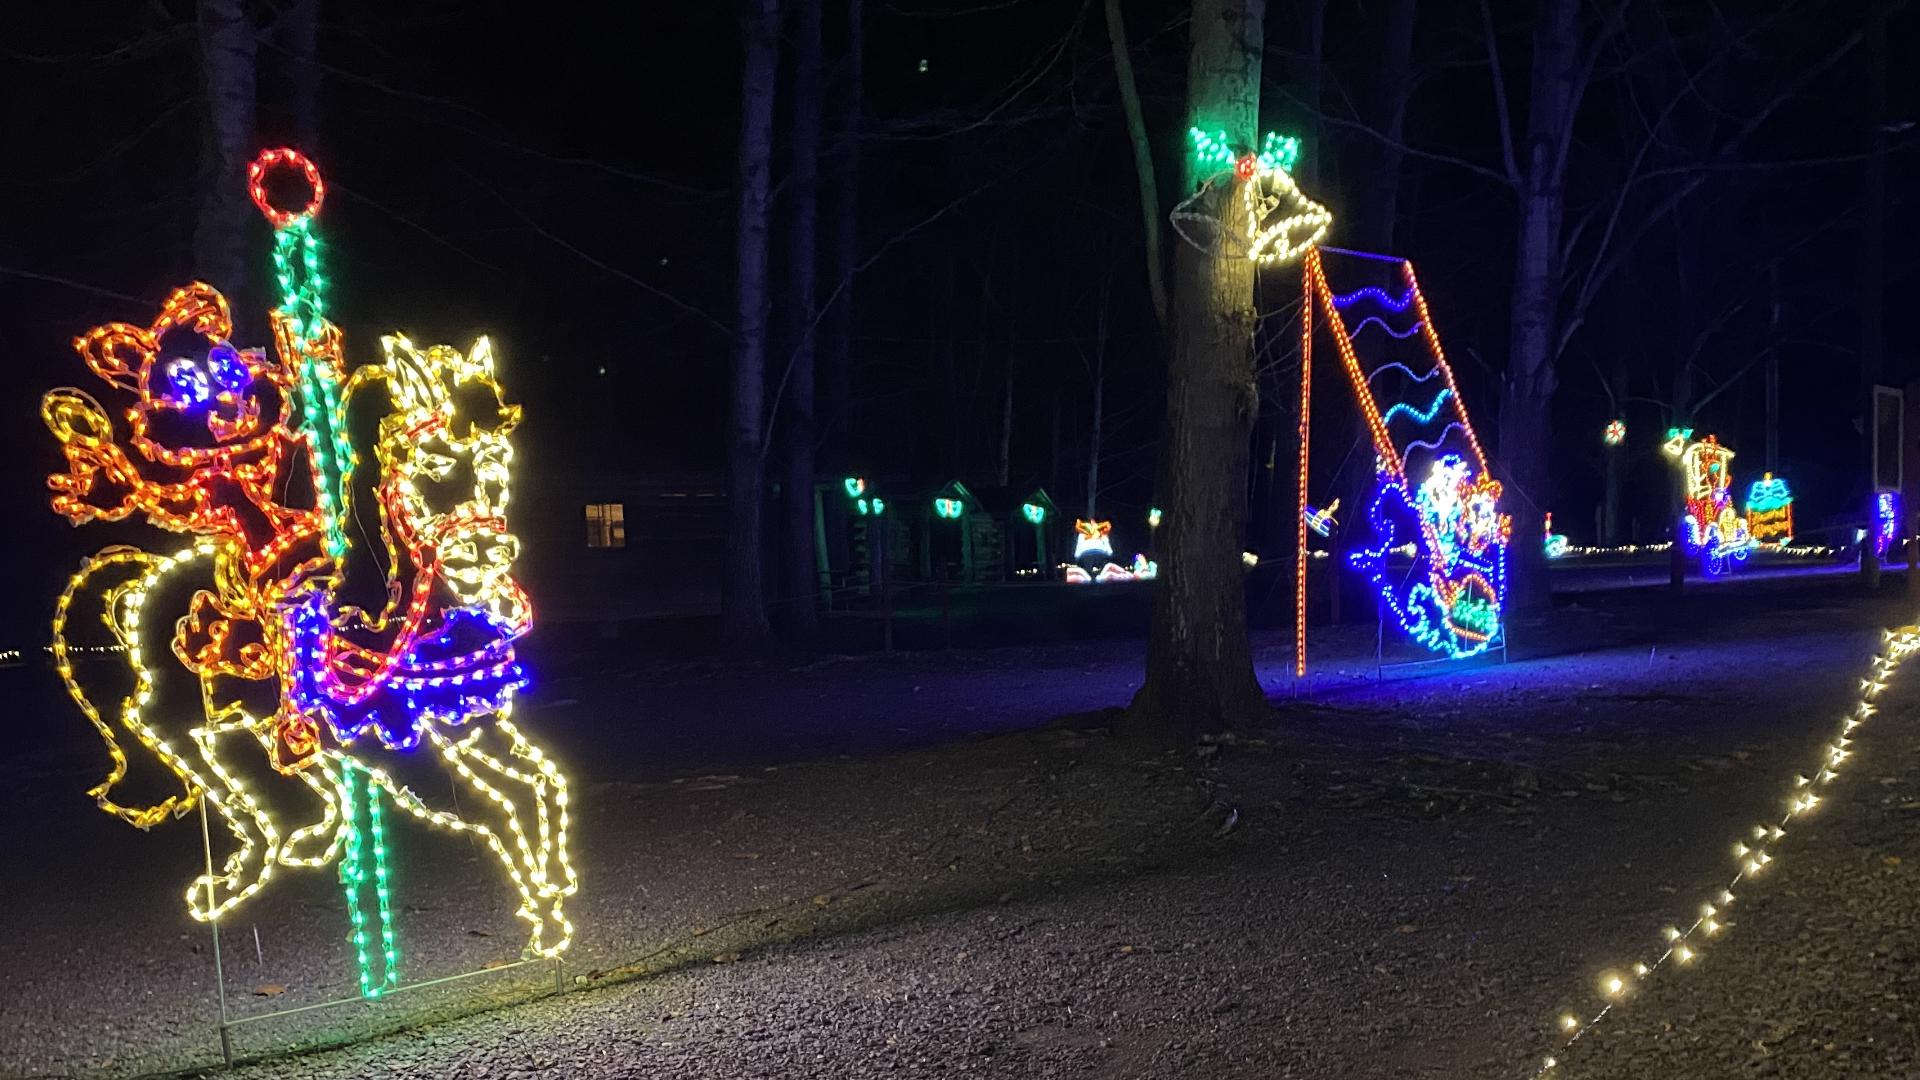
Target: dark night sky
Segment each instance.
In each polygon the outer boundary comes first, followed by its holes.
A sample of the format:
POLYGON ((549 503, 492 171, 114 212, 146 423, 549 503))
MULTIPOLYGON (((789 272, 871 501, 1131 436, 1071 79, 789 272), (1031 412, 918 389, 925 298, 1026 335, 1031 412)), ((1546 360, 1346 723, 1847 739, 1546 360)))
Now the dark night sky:
MULTIPOLYGON (((358 360, 383 330, 456 343, 492 333, 511 389, 530 406, 524 439, 556 461, 595 452, 642 469, 718 468, 732 269, 732 193, 741 33, 732 4, 526 4, 322 0, 322 161, 331 190, 322 224, 337 284, 334 308, 358 360)), ((1106 496, 1143 505, 1151 499, 1162 362, 1140 271, 1137 199, 1099 6, 1064 0, 977 4, 870 0, 860 249, 875 260, 859 280, 852 459, 844 465, 927 480, 989 472, 1004 363, 1016 365, 1015 477, 1051 483, 1066 508, 1079 502, 1090 353, 1101 296, 1111 294, 1106 496), (1065 454, 1055 476, 1051 424, 1058 401, 1065 454)), ((11 5, 0 17, 0 327, 14 358, 0 377, 9 467, 0 471, 0 498, 20 509, 21 599, 37 613, 53 587, 43 576, 91 549, 42 507, 41 479, 58 458, 34 412, 39 392, 83 375, 66 341, 96 322, 146 319, 165 290, 192 277, 190 234, 204 132, 191 3, 104 0, 74 5, 11 5)), ((1701 348, 1713 377, 1745 373, 1700 416, 1759 470, 1762 384, 1747 362, 1769 340, 1783 340, 1785 466, 1811 516, 1842 509, 1820 489, 1845 483, 1856 369, 1860 165, 1868 130, 1858 56, 1813 80, 1746 142, 1743 162, 1836 158, 1836 164, 1788 169, 1728 168, 1641 240, 1560 363, 1555 504, 1561 531, 1588 538, 1606 406, 1596 371, 1617 353, 1632 356, 1637 478, 1650 492, 1664 477, 1650 435, 1666 425, 1659 379, 1731 302, 1748 300, 1701 348), (1779 263, 1781 328, 1769 331, 1767 263, 1779 263)), ((1490 435, 1505 344, 1514 208, 1510 193, 1459 165, 1415 157, 1406 171, 1396 247, 1415 261, 1483 432, 1490 435)), ((1476 5, 1428 1, 1417 28, 1420 77, 1406 126, 1409 144, 1491 167, 1499 161, 1476 5)), ((1265 126, 1308 134, 1303 181, 1338 216, 1332 243, 1349 242, 1378 143, 1342 124, 1315 125, 1299 106, 1301 33, 1291 4, 1271 4, 1265 126)), ((1727 114, 1747 112, 1794 69, 1842 39, 1859 4, 1806 4, 1753 41, 1703 92, 1727 114)), ((1161 0, 1126 5, 1168 197, 1183 135, 1184 5, 1161 0)), ((1582 120, 1570 193, 1576 212, 1603 200, 1631 147, 1624 78, 1602 77, 1582 120)), ((1342 117, 1369 109, 1381 3, 1330 4, 1326 112, 1342 117)), ((1917 283, 1902 255, 1914 233, 1913 154, 1891 155, 1889 368, 1902 379, 1918 374, 1900 300, 1917 283)), ((287 54, 269 40, 259 49, 262 144, 289 130, 287 54)), ((1915 118, 1911 17, 1894 22, 1889 120, 1915 118)), ((1511 89, 1524 99, 1527 3, 1495 4, 1511 89)), ((1298 275, 1282 269, 1263 281, 1262 304, 1277 311, 1295 297, 1298 275)), ((1630 49, 1607 54, 1602 74, 1636 60, 1630 49)), ((829 64, 843 33, 830 2, 829 64)), ((264 289, 268 231, 259 225, 258 266, 264 289)))

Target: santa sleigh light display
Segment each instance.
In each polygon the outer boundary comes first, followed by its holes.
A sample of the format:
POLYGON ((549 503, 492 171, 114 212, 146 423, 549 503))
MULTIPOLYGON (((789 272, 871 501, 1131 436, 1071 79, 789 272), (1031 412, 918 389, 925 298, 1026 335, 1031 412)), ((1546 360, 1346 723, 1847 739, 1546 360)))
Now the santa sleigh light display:
POLYGON ((1231 181, 1246 210, 1245 257, 1266 265, 1302 260, 1305 294, 1302 306, 1296 565, 1296 671, 1305 674, 1308 531, 1330 532, 1332 506, 1318 511, 1309 503, 1312 364, 1316 335, 1331 339, 1354 400, 1369 427, 1376 481, 1363 506, 1373 536, 1344 560, 1372 585, 1386 614, 1414 641, 1447 657, 1470 657, 1502 643, 1510 517, 1500 509, 1502 489, 1476 436, 1410 260, 1318 247, 1331 225, 1331 214, 1300 191, 1290 175, 1300 144, 1269 134, 1258 151, 1233 149, 1225 134, 1190 132, 1197 159, 1223 168, 1173 213, 1173 224, 1184 240, 1210 251, 1242 240, 1220 228, 1221 215, 1199 210, 1212 188, 1231 181))
MULTIPOLYGON (((1478 441, 1410 261, 1317 248, 1305 254, 1299 464, 1301 513, 1308 511, 1313 346, 1319 333, 1331 340, 1370 435, 1376 477, 1364 508, 1372 536, 1346 555, 1350 569, 1363 575, 1378 595, 1382 610, 1413 641, 1453 659, 1481 653, 1501 641, 1510 519, 1499 507, 1502 490, 1478 441), (1333 260, 1363 284, 1347 292, 1335 292, 1327 266, 1333 260)), ((1305 674, 1306 520, 1298 528, 1296 603, 1296 671, 1305 674)))

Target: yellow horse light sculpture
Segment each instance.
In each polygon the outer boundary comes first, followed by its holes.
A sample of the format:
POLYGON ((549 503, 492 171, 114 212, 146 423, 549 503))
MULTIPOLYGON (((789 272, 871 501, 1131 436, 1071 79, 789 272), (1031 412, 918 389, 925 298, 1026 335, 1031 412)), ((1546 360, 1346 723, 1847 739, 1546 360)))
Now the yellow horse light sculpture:
POLYGON ((112 546, 89 559, 59 598, 54 621, 54 661, 71 695, 107 744, 109 774, 89 791, 103 809, 145 830, 204 803, 235 841, 220 865, 185 891, 190 915, 216 921, 265 887, 277 868, 340 865, 366 997, 398 985, 381 796, 421 820, 481 839, 506 872, 530 930, 527 955, 557 957, 574 935, 563 908, 579 884, 568 854, 568 783, 554 762, 512 719, 513 698, 526 681, 513 647, 532 625, 531 604, 511 572, 519 544, 506 527, 517 406, 505 404, 489 342, 418 349, 400 335, 382 338, 382 361, 346 371, 339 330, 326 320, 312 221, 323 195, 317 170, 293 151, 268 151, 254 169, 254 197, 273 222, 285 301, 274 314, 274 351, 235 349, 226 299, 205 283, 176 290, 149 325, 107 324, 75 341, 130 426, 122 433, 108 407, 76 388, 47 394, 42 414, 67 456, 67 470, 50 478, 55 509, 73 522, 136 519, 192 538, 170 555, 112 546), (97 617, 130 666, 133 689, 119 698, 81 683, 68 637, 81 609, 97 617), (124 734, 168 768, 181 790, 149 805, 128 805, 113 795, 129 768, 124 734), (455 783, 445 807, 398 782, 387 760, 429 746, 455 783), (300 213, 275 210, 265 196, 263 176, 279 165, 304 169, 314 196, 300 213), (344 540, 356 498, 370 501, 378 521, 378 552, 344 540), (172 664, 155 665, 149 636, 155 605, 173 601, 172 664), (370 888, 378 909, 377 935, 361 910, 370 888), (367 455, 376 469, 370 479, 357 469, 367 455))

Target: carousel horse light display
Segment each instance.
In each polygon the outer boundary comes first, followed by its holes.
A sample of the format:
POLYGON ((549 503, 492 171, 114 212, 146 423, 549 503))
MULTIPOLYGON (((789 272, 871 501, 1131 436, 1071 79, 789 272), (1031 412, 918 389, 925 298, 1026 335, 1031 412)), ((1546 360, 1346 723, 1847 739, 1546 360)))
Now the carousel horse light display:
POLYGON ((283 301, 272 314, 273 351, 235 347, 228 301, 203 282, 176 289, 148 325, 106 324, 75 339, 80 355, 111 392, 107 405, 78 388, 51 391, 42 415, 62 447, 68 467, 49 479, 54 510, 73 522, 138 520, 190 538, 170 555, 112 546, 89 558, 57 601, 53 655, 70 694, 104 740, 112 765, 90 792, 102 809, 144 830, 205 804, 235 841, 224 861, 185 890, 191 917, 216 921, 264 888, 278 868, 339 865, 363 996, 375 997, 399 984, 382 797, 420 820, 480 839, 506 872, 530 932, 527 956, 558 957, 573 937, 563 905, 579 884, 568 856, 568 783, 556 765, 511 718, 514 696, 526 681, 513 646, 531 627, 531 605, 511 572, 519 544, 505 526, 517 406, 505 405, 487 338, 464 353, 443 344, 421 350, 399 335, 382 338, 382 360, 347 370, 340 330, 327 319, 315 219, 325 193, 317 167, 293 150, 267 150, 250 169, 252 198, 275 227, 275 264, 283 301), (76 672, 68 638, 78 611, 96 614, 131 666, 132 691, 121 696, 76 672), (169 769, 179 790, 150 805, 125 805, 114 796, 129 767, 125 735, 169 769), (455 788, 446 807, 402 784, 389 769, 399 755, 430 752, 446 768, 455 788), (277 209, 265 189, 281 170, 295 170, 312 192, 301 210, 277 209), (378 545, 348 542, 357 494, 377 520, 378 545), (172 615, 171 664, 156 664, 148 636, 162 614, 172 615), (190 703, 156 702, 172 684, 191 687, 190 703), (194 585, 183 605, 150 611, 194 585), (375 475, 360 471, 369 441, 375 475))

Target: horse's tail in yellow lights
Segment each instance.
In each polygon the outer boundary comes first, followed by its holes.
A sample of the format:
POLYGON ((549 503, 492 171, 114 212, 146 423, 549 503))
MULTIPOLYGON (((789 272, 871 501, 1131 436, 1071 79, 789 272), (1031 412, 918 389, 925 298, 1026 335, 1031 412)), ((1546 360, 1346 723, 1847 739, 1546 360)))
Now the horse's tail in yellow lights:
POLYGON ((73 576, 59 598, 53 621, 52 652, 59 675, 69 694, 102 738, 112 762, 107 776, 87 791, 103 810, 143 830, 193 809, 201 793, 166 741, 144 723, 140 713, 152 690, 152 677, 140 655, 140 610, 153 583, 168 570, 201 552, 193 547, 173 557, 155 555, 118 545, 98 552, 73 576), (117 705, 118 722, 175 775, 183 790, 149 806, 124 805, 112 799, 112 791, 125 777, 130 763, 115 727, 74 677, 75 650, 101 650, 100 663, 125 661, 131 684, 117 705), (113 641, 105 647, 71 645, 66 634, 77 600, 82 608, 93 609, 113 641))

